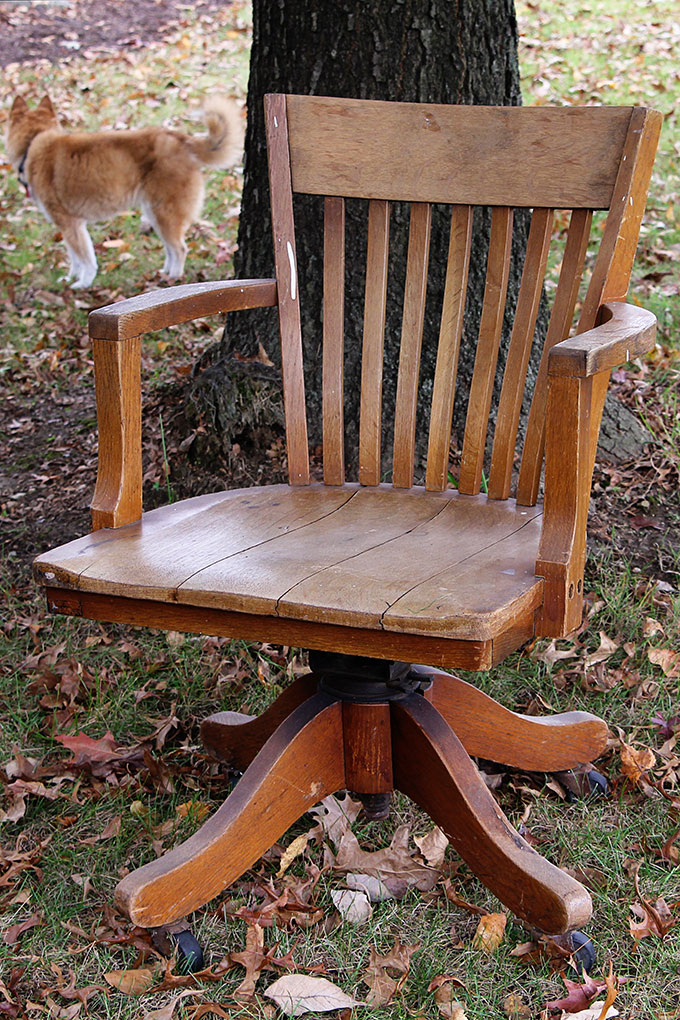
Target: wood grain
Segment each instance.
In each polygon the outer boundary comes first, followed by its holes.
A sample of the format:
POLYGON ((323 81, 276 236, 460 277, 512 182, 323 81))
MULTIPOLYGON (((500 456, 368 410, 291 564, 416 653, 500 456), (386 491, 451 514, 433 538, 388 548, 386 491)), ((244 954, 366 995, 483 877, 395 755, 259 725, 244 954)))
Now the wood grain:
POLYGON ((286 105, 285 96, 268 94, 265 98, 265 110, 274 250, 277 284, 282 371, 289 481, 294 485, 305 485, 309 483, 309 462, 301 330, 299 280, 295 242, 286 105))
POLYGON ((454 206, 452 213, 446 278, 432 397, 428 444, 426 482, 426 489, 440 491, 446 488, 448 483, 448 468, 455 389, 460 343, 463 327, 473 221, 472 210, 470 206, 454 206))
POLYGON ((591 210, 574 210, 571 217, 557 288, 534 390, 526 431, 517 490, 517 502, 524 505, 533 505, 537 502, 545 447, 545 416, 547 397, 548 360, 551 349, 567 337, 571 328, 590 234, 592 215, 591 210))
POLYGON ((202 721, 200 727, 201 741, 209 754, 243 772, 277 728, 293 711, 317 692, 317 678, 310 673, 297 678, 290 686, 286 687, 275 701, 260 716, 249 716, 242 713, 226 711, 215 713, 202 721))
POLYGON ((650 351, 654 346, 656 331, 656 317, 646 309, 622 302, 611 302, 603 305, 601 311, 601 323, 593 329, 557 344, 551 351, 547 370, 551 376, 575 376, 584 378, 600 374, 650 351))
POLYGON ((383 361, 389 243, 389 203, 372 201, 369 207, 363 346, 362 352, 359 453, 359 481, 365 485, 378 485, 381 479, 381 446, 383 361))
POLYGON ((99 440, 97 482, 91 505, 93 530, 104 528, 117 528, 140 519, 142 512, 141 403, 141 352, 140 341, 137 337, 113 344, 109 341, 93 340, 93 346, 99 440))
POLYGON ((307 193, 452 204, 605 208, 609 206, 623 143, 631 114, 629 108, 474 107, 462 105, 408 104, 288 95, 293 190, 307 193))
POLYGON ((348 790, 360 794, 389 792, 393 789, 390 714, 389 704, 355 704, 344 701, 342 706, 343 716, 345 784, 348 790))
POLYGON ((277 301, 277 288, 275 279, 205 282, 165 288, 120 301, 92 311, 88 318, 89 334, 91 338, 105 340, 123 340, 217 313, 276 305, 277 301))
POLYGON ((431 206, 425 203, 413 203, 411 209, 409 239, 396 399, 395 406, 393 473, 392 481, 395 487, 409 488, 413 485, 418 387, 425 308, 432 213, 431 206))
POLYGON ((245 871, 306 811, 324 797, 345 786, 341 755, 336 752, 342 744, 342 716, 340 702, 331 702, 323 695, 315 695, 292 713, 279 727, 265 745, 223 805, 184 843, 126 876, 115 889, 116 904, 135 924, 150 927, 166 924, 185 916, 212 899, 245 871))
POLYGON ((514 323, 503 376, 503 381, 496 420, 488 485, 488 496, 493 499, 507 499, 510 493, 516 442, 527 372, 544 280, 553 222, 553 209, 537 208, 533 211, 514 323))
POLYGON ((606 749, 608 729, 604 721, 590 713, 575 711, 540 717, 522 715, 511 711, 475 687, 459 678, 426 666, 415 666, 413 671, 434 677, 433 685, 425 694, 426 699, 433 705, 455 732, 468 754, 520 769, 549 772, 570 769, 595 759, 606 749))
POLYGON ((484 460, 485 445, 502 328, 509 276, 513 226, 513 210, 505 206, 493 209, 492 217, 484 297, 475 361, 469 395, 458 488, 461 493, 476 494, 480 492, 484 460))
POLYGON ((589 893, 578 882, 537 854, 510 825, 453 731, 436 709, 422 697, 413 695, 392 705, 394 784, 423 808, 448 836, 454 848, 486 886, 521 919, 543 931, 558 934, 581 926, 589 920, 592 909, 589 893))
POLYGON ((329 485, 342 485, 345 479, 344 444, 344 317, 345 243, 345 207, 343 198, 330 197, 325 199, 324 208, 324 288, 323 337, 323 369, 322 392, 324 481, 329 485))

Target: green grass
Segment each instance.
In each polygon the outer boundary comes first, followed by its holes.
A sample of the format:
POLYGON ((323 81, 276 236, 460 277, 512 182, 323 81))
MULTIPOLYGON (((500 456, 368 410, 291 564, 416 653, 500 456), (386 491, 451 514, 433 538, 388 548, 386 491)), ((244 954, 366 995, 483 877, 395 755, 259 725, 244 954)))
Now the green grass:
MULTIPOLYGON (((107 911, 122 870, 154 858, 159 838, 166 849, 192 832, 203 806, 218 806, 225 794, 225 777, 201 754, 197 721, 219 707, 255 714, 272 701, 288 681, 290 661, 272 649, 188 635, 183 639, 153 632, 48 616, 9 548, 0 564, 6 612, 0 638, 0 763, 12 762, 16 748, 48 768, 69 757, 54 735, 81 732, 100 739, 108 731, 130 748, 172 716, 177 719, 161 751, 150 752, 170 770, 155 780, 146 767, 119 770, 113 781, 75 772, 60 785, 55 800, 30 794, 24 817, 0 830, 0 877, 6 870, 2 855, 34 850, 36 867, 21 871, 10 889, 0 886, 0 935, 39 909, 44 920, 10 947, 0 940, 0 978, 7 983, 14 968, 25 968, 14 998, 42 1003, 41 991, 57 981, 51 965, 72 969, 78 988, 103 982, 105 972, 135 965, 137 948, 102 943, 107 911), (171 833, 158 833, 189 802, 195 804, 171 833), (120 818, 118 834, 92 845, 88 841, 120 818), (73 924, 93 934, 91 941, 73 933, 73 924)), ((625 980, 616 1004, 624 1020, 670 1015, 680 1006, 677 929, 663 942, 650 936, 635 947, 628 931, 629 907, 636 897, 629 864, 639 861, 641 890, 650 899, 680 900, 680 871, 656 855, 677 826, 677 785, 667 787, 676 804, 634 788, 622 773, 618 740, 660 750, 664 742, 651 718, 680 713, 677 678, 667 677, 646 658, 649 648, 676 647, 680 609, 677 595, 661 594, 614 551, 588 564, 588 583, 598 607, 580 638, 579 655, 550 667, 536 657, 546 643, 512 657, 492 673, 475 675, 474 682, 515 711, 545 702, 556 712, 582 708, 608 718, 613 744, 601 763, 614 785, 611 799, 568 806, 539 776, 506 773, 498 792, 502 806, 514 823, 524 822, 543 853, 561 865, 601 869, 608 883, 596 892, 592 933, 601 967, 611 960, 615 973, 625 980), (601 630, 620 644, 603 666, 585 667, 583 655, 599 646, 601 630), (647 638, 642 628, 651 616, 664 629, 647 638)), ((519 4, 525 102, 645 103, 663 109, 665 122, 634 281, 634 295, 660 316, 660 349, 643 367, 655 397, 640 404, 668 462, 678 457, 677 357, 680 310, 675 263, 679 239, 677 23, 670 0, 648 6, 605 0, 566 5, 549 0, 539 5, 519 4)), ((11 300, 0 306, 0 374, 10 396, 38 404, 46 390, 60 398, 92 382, 84 328, 88 308, 156 284, 162 260, 160 241, 138 232, 138 217, 132 214, 92 229, 101 265, 94 289, 74 299, 62 295, 65 254, 48 226, 8 174, 0 205, 7 227, 2 269, 11 300), (119 239, 125 246, 103 248, 104 241, 119 239)), ((449 903, 440 890, 376 905, 369 924, 266 930, 264 941, 281 955, 291 950, 300 970, 325 967, 329 978, 361 999, 367 990, 361 982, 372 947, 385 954, 395 940, 420 946, 403 992, 389 1007, 361 1010, 364 1018, 437 1016, 428 984, 439 973, 455 974, 467 985, 459 994, 469 1020, 504 1017, 503 1001, 511 991, 521 995, 536 1018, 544 1001, 562 996, 560 981, 547 965, 527 968, 509 954, 528 934, 511 918, 503 944, 490 959, 472 944, 476 918, 449 903)), ((52 66, 14 68, 0 84, 3 109, 17 87, 37 96, 47 87, 70 128, 161 123, 192 129, 187 113, 203 92, 219 86, 243 99, 249 46, 246 9, 224 8, 220 14, 141 52, 52 66)), ((187 280, 229 275, 229 261, 216 266, 217 246, 234 244, 241 177, 239 171, 209 174, 203 219, 192 235, 187 280)), ((183 377, 219 327, 175 329, 145 341, 145 373, 153 386, 183 377)), ((244 947, 246 924, 227 915, 253 899, 244 883, 193 917, 194 929, 213 962, 244 947)), ((90 999, 90 1016, 134 1020, 171 1000, 169 991, 138 999, 113 991, 90 999)), ((408 822, 419 835, 430 827, 425 817, 400 796, 388 822, 354 825, 363 848, 387 846, 397 824, 408 822)), ((192 1002, 216 1000, 234 1016, 246 1015, 230 996, 244 972, 239 968, 178 1006, 174 1017, 189 1017, 192 1002)), ((462 897, 492 911, 501 907, 464 866, 453 876, 462 897)), ((331 890, 341 886, 340 876, 327 870, 319 881, 317 902, 327 916, 332 913, 331 890)), ((26 449, 24 470, 38 470, 62 437, 53 432, 41 450, 26 449)), ((323 866, 322 849, 312 845, 290 871, 301 878, 305 863, 323 866)), ((279 862, 266 859, 250 874, 274 877, 279 862)), ((304 818, 280 841, 285 846, 312 824, 304 818)), ((78 426, 84 443, 92 429, 92 418, 78 426)), ((264 988, 276 975, 265 973, 258 987, 264 988)), ((666 761, 657 754, 657 779, 666 761)))

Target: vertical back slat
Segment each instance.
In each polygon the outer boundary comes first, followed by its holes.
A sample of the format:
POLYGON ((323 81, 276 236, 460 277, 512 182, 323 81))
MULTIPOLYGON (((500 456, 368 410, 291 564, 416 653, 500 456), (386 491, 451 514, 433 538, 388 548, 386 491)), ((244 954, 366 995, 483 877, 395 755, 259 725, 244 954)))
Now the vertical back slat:
POLYGON ((466 494, 476 494, 480 492, 486 439, 509 277, 513 227, 513 210, 507 207, 495 207, 492 214, 485 290, 475 362, 469 396, 459 480, 459 491, 466 494))
POLYGON ((568 336, 571 328, 589 240, 592 220, 592 210, 577 209, 572 212, 553 308, 546 336, 545 344, 535 386, 526 432, 517 491, 517 503, 524 505, 534 505, 537 501, 545 447, 545 417, 547 401, 547 363, 550 349, 568 336))
POLYGON ((281 344, 283 390, 286 430, 289 482, 293 485, 309 484, 309 465, 298 280, 295 242, 286 104, 286 97, 278 94, 265 96, 265 110, 269 163, 269 174, 281 344))
POLYGON ((342 485, 345 479, 344 452, 344 292, 345 270, 345 204, 343 198, 326 196, 324 206, 324 287, 323 338, 323 380, 322 385, 324 482, 330 485, 342 485))
POLYGON ((553 221, 553 209, 538 208, 533 211, 515 317, 504 375, 496 422, 488 489, 489 499, 507 499, 510 491, 513 461, 527 371, 545 273, 553 221))
POLYGON ((472 232, 473 212, 471 206, 453 206, 446 278, 433 390, 428 443, 426 489, 442 492, 447 486, 449 454, 455 387, 466 294, 472 232))
POLYGON ((393 472, 393 486, 409 488, 413 484, 418 383, 425 307, 431 227, 431 206, 426 203, 413 203, 411 207, 408 251, 396 400, 395 409, 393 472))
POLYGON ((381 469, 381 428, 383 363, 388 264, 390 203, 383 200, 371 200, 369 204, 368 234, 362 357, 359 450, 359 480, 361 484, 376 485, 380 483, 381 469))

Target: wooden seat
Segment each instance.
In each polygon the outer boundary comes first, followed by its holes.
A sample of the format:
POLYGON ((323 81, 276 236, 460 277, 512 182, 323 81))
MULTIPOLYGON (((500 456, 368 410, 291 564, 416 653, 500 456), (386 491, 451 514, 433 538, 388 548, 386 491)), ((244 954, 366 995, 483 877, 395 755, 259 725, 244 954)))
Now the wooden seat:
POLYGON ((328 793, 347 787, 361 796, 369 817, 383 814, 391 791, 399 788, 429 811, 481 879, 518 915, 548 932, 564 932, 588 920, 592 904, 584 887, 539 856, 510 826, 472 764, 470 754, 528 769, 566 770, 595 757, 606 744, 606 724, 588 713, 567 713, 543 719, 516 715, 442 668, 488 669, 536 635, 562 636, 581 622, 588 498, 609 369, 651 348, 656 328, 653 316, 625 300, 661 118, 643 109, 503 109, 432 106, 275 95, 266 100, 276 278, 174 287, 120 302, 91 314, 100 434, 99 467, 91 534, 38 557, 34 569, 53 610, 85 617, 290 644, 310 649, 310 674, 299 679, 259 718, 217 712, 201 728, 207 750, 246 772, 224 805, 184 844, 126 877, 117 889, 117 903, 139 925, 164 925, 202 905, 240 875, 307 809, 328 793), (277 305, 280 323, 289 484, 213 493, 142 514, 140 337, 145 333, 216 312, 277 305), (324 224, 323 397, 323 483, 310 481, 292 193, 320 195, 324 224), (343 351, 346 200, 368 199, 362 379, 357 480, 348 479, 345 464, 343 351), (411 203, 395 419, 383 423, 382 384, 391 200, 411 203), (492 208, 486 284, 478 337, 465 337, 463 327, 474 205, 492 208), (430 236, 434 204, 450 206, 450 244, 438 330, 425 332, 430 236), (518 436, 538 312, 552 241, 562 242, 552 310, 523 439, 518 436), (507 358, 499 365, 515 206, 533 210, 507 358), (456 488, 449 487, 451 431, 459 349, 467 341, 477 344, 456 488), (421 422, 418 398, 422 344, 437 345, 435 376, 427 383, 429 415, 421 422), (428 461, 416 486, 416 432, 425 428, 428 461), (386 485, 383 432, 390 427, 393 452, 386 485), (599 241, 590 239, 593 211, 606 210, 599 241), (589 242, 593 248, 589 281, 578 298, 589 242), (495 429, 488 428, 494 388, 499 390, 495 429))

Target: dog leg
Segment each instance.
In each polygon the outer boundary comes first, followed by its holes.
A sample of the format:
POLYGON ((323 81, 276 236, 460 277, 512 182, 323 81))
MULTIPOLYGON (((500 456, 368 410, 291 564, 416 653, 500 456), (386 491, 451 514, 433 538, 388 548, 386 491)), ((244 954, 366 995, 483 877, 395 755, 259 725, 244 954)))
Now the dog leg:
POLYGON ((62 225, 62 233, 70 261, 70 272, 67 279, 75 281, 71 284, 73 289, 81 289, 89 287, 95 278, 97 271, 97 262, 92 242, 84 220, 71 221, 66 225, 62 225))

